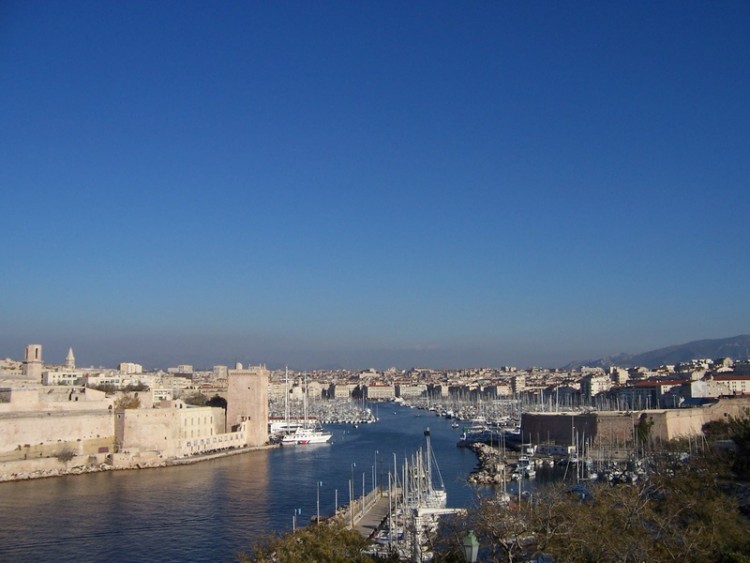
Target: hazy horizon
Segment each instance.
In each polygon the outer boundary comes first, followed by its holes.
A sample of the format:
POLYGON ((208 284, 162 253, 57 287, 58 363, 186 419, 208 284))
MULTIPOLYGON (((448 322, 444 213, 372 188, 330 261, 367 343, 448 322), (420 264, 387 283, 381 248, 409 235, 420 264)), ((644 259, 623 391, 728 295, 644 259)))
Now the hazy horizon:
MULTIPOLYGON (((635 351, 622 351, 617 353, 571 358, 563 362, 553 363, 538 361, 496 363, 492 361, 460 364, 434 362, 442 357, 440 351, 424 350, 421 356, 425 361, 409 362, 420 357, 415 351, 403 350, 399 351, 389 350, 370 351, 372 362, 358 363, 359 359, 367 356, 361 351, 353 351, 348 354, 326 350, 301 350, 291 356, 288 361, 263 361, 250 354, 235 354, 207 356, 197 343, 198 349, 192 352, 175 354, 171 349, 166 352, 150 351, 150 347, 144 344, 145 353, 135 352, 126 358, 122 358, 122 351, 117 348, 97 348, 85 344, 81 347, 85 355, 73 348, 78 368, 116 368, 120 362, 132 362, 142 364, 146 370, 165 369, 183 364, 192 365, 195 370, 209 370, 216 365, 234 366, 238 361, 244 365, 265 365, 270 369, 278 370, 285 367, 297 371, 324 370, 331 369, 361 370, 372 368, 382 371, 392 367, 399 369, 420 368, 446 369, 498 368, 506 366, 524 369, 534 367, 554 369, 576 362, 592 361, 614 356, 621 353, 637 355, 676 345, 689 344, 681 342, 635 351), (330 357, 339 358, 341 362, 326 361, 330 357), (383 358, 389 358, 395 361, 383 363, 383 358), (216 359, 206 363, 207 357, 216 359)), ((19 353, 0 355, 15 360, 23 360, 23 349, 26 344, 43 344, 43 362, 50 364, 63 364, 70 346, 62 342, 54 342, 49 345, 37 342, 28 342, 22 346, 19 353)), ((474 357, 480 358, 484 355, 477 350, 474 357)), ((541 353, 530 357, 537 359, 545 356, 541 353)))
POLYGON ((152 367, 246 363, 312 368, 527 366, 559 367, 573 361, 652 350, 689 341, 750 333, 748 220, 750 169, 750 4, 741 1, 596 4, 582 2, 236 3, 67 2, 46 4, 10 1, 0 7, 0 182, 3 188, 3 243, 0 247, 0 355, 21 359, 26 343, 43 344, 45 361, 62 363, 70 345, 79 364, 113 366, 126 360, 152 367))

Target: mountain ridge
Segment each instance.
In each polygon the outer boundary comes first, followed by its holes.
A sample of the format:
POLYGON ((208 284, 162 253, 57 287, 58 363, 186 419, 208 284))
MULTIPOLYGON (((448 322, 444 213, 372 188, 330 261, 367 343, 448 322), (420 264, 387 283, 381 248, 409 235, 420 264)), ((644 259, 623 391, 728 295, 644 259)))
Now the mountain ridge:
POLYGON ((734 359, 745 359, 750 358, 750 335, 745 334, 731 337, 712 339, 703 339, 665 347, 638 354, 631 354, 623 353, 613 356, 603 358, 581 361, 574 361, 566 365, 564 369, 579 369, 583 367, 600 367, 604 368, 615 366, 624 368, 641 366, 649 368, 680 363, 703 358, 716 359, 726 357, 734 359))

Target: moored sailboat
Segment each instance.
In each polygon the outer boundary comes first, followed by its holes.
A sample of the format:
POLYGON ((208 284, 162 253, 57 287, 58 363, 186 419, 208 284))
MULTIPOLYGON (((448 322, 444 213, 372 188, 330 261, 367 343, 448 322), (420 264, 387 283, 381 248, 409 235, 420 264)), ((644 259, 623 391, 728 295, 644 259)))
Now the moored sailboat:
POLYGON ((307 408, 307 379, 305 375, 305 392, 303 397, 304 405, 304 421, 302 425, 295 428, 294 432, 286 433, 281 439, 281 445, 304 445, 329 443, 332 438, 332 434, 324 431, 316 424, 311 424, 308 419, 307 408))

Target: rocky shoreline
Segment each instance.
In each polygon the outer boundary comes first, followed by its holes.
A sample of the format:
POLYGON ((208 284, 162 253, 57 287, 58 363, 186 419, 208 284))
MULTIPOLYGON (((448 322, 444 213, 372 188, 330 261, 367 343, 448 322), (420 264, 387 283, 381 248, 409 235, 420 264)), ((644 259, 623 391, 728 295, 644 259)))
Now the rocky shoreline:
POLYGON ((502 458, 500 450, 486 444, 480 443, 475 443, 468 446, 477 455, 478 461, 478 465, 470 474, 468 478, 469 483, 481 485, 494 485, 503 483, 506 478, 505 472, 506 468, 505 460, 502 458))

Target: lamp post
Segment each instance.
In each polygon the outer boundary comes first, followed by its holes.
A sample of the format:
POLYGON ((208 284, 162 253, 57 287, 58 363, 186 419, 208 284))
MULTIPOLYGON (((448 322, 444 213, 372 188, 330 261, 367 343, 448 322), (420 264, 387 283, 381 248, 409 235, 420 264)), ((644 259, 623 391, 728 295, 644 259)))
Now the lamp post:
POLYGON ((356 463, 354 461, 351 465, 351 479, 349 483, 349 510, 351 517, 351 528, 354 529, 354 507, 353 503, 354 499, 354 468, 356 467, 356 463))
POLYGON ((320 488, 323 484, 322 481, 318 481, 317 484, 317 517, 316 524, 320 524, 320 488))
POLYGON ((469 530, 467 535, 463 541, 463 546, 465 561, 468 563, 476 563, 478 555, 479 543, 473 530, 469 530))
POLYGON ((353 483, 351 479, 350 479, 348 484, 349 486, 349 510, 351 522, 351 528, 353 529, 354 525, 353 506, 353 492, 352 494, 353 487, 353 483))

